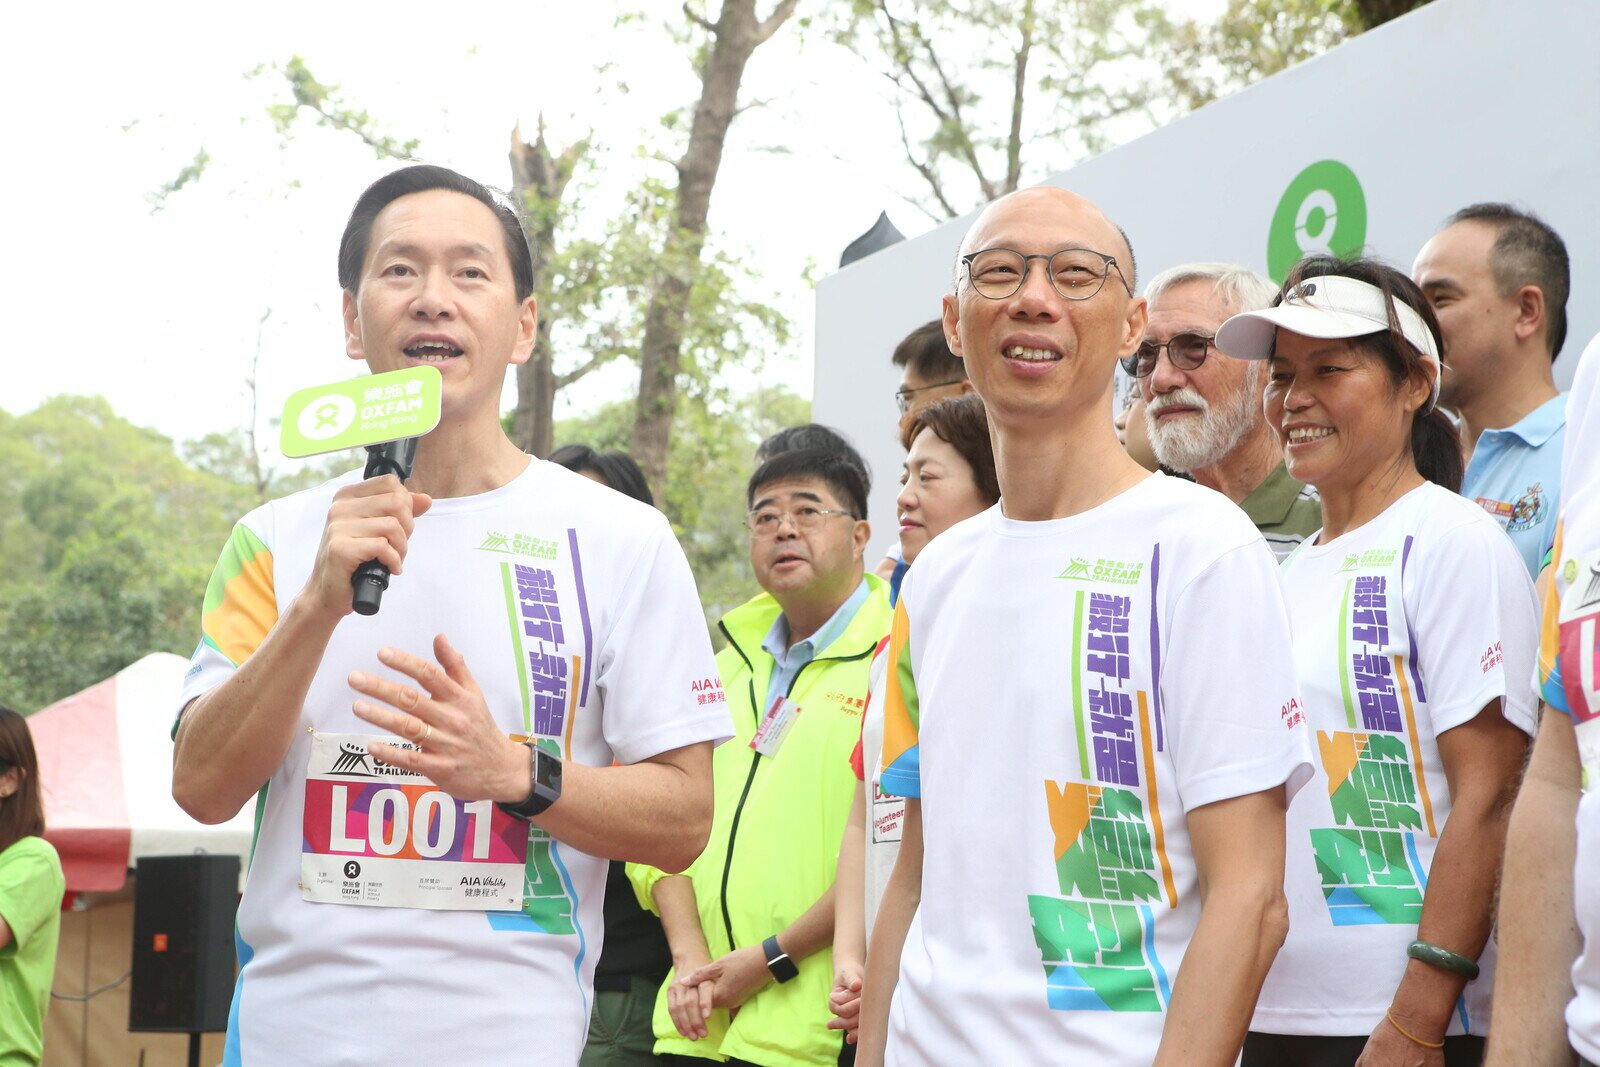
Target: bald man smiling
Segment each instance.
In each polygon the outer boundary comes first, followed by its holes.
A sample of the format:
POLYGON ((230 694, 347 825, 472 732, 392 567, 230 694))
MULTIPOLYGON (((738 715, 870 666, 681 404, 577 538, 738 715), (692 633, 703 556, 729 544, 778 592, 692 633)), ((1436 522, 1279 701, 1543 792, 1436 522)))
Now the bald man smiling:
POLYGON ((1021 190, 988 206, 966 236, 942 313, 946 336, 988 409, 1002 495, 999 506, 944 533, 907 574, 891 635, 881 788, 908 798, 902 848, 870 945, 859 1062, 869 1067, 969 1063, 1223 1066, 1235 1062, 1261 984, 1288 926, 1282 891, 1285 799, 1309 775, 1310 748, 1296 698, 1288 625, 1269 549, 1249 520, 1222 494, 1142 469, 1124 453, 1108 418, 1114 366, 1143 340, 1148 319, 1127 237, 1095 204, 1059 188, 1021 190))

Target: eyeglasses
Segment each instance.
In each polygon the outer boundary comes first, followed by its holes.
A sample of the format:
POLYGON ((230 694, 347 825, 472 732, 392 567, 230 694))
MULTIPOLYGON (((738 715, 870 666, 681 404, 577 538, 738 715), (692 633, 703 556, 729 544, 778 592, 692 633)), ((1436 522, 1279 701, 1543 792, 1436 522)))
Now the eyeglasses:
POLYGON ((846 516, 855 521, 855 516, 848 510, 823 508, 806 505, 790 511, 782 511, 775 509, 765 509, 749 513, 744 523, 754 539, 770 539, 776 537, 785 519, 790 520, 799 532, 811 532, 821 527, 829 516, 846 516))
POLYGON ((1214 344, 1215 337, 1194 333, 1179 333, 1163 344, 1157 344, 1147 341, 1141 343, 1135 352, 1121 360, 1120 364, 1124 372, 1135 378, 1144 378, 1153 373, 1161 352, 1165 350, 1174 367, 1184 371, 1194 371, 1203 364, 1214 344))
POLYGON ((1025 280, 1029 263, 1034 260, 1045 260, 1051 283, 1057 294, 1068 300, 1079 301, 1090 299, 1099 292, 1113 268, 1131 296, 1132 291, 1115 258, 1089 249, 1067 248, 1048 256, 1040 254, 1028 255, 1008 248, 991 248, 962 256, 972 286, 980 295, 990 299, 1006 299, 1019 291, 1025 280))
POLYGON ((910 397, 915 394, 933 389, 946 387, 961 384, 962 378, 911 389, 898 389, 895 394, 895 398, 899 410, 903 415, 910 409, 910 397))

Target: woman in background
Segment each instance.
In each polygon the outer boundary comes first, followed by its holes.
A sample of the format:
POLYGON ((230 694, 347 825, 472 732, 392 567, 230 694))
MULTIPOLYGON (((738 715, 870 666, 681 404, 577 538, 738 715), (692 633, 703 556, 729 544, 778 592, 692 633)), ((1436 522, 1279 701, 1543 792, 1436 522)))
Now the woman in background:
POLYGON ((0 1063, 38 1065, 43 1052, 43 1023, 48 1005, 60 930, 60 910, 64 894, 64 878, 57 852, 43 839, 44 823, 36 754, 26 720, 15 711, 0 705, 0 1063))
MULTIPOLYGON (((862 723, 862 735, 851 760, 859 784, 842 842, 835 883, 834 988, 829 1000, 836 1017, 829 1027, 845 1030, 847 1043, 855 1042, 867 945, 877 908, 898 854, 905 803, 903 798, 882 795, 877 788, 877 772, 882 748, 886 637, 879 647, 870 675, 870 689, 862 723)), ((973 392, 927 406, 904 424, 902 443, 907 452, 897 504, 900 544, 906 564, 911 565, 927 544, 955 524, 995 506, 1000 495, 984 405, 973 392)))

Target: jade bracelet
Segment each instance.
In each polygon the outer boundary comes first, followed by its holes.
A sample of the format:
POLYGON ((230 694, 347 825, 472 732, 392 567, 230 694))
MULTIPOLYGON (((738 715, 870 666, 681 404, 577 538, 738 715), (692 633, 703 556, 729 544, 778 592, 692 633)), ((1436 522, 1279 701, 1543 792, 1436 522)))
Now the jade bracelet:
POLYGON ((1470 981, 1479 977, 1480 969, 1478 963, 1459 954, 1421 940, 1414 940, 1408 945, 1406 954, 1410 958, 1465 977, 1470 981))

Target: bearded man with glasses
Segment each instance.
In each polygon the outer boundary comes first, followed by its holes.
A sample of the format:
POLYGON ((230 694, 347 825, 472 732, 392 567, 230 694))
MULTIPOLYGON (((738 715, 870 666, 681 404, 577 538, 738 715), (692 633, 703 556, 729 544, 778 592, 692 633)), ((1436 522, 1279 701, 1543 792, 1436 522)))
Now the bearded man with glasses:
POLYGON ((1262 397, 1266 371, 1264 363, 1236 359, 1215 347, 1215 331, 1233 314, 1267 308, 1278 291, 1270 281, 1245 268, 1221 263, 1197 263, 1174 267, 1155 276, 1145 288, 1149 319, 1142 344, 1121 363, 1124 371, 1139 381, 1149 439, 1159 461, 1172 470, 1188 473, 1198 483, 1226 495, 1245 511, 1280 561, 1321 526, 1320 502, 1315 489, 1288 475, 1279 441, 1263 417, 1262 397))
POLYGON ((700 1065, 710 1058, 759 1067, 829 1066, 854 1062, 854 1047, 827 1026, 832 983, 833 885, 841 840, 856 790, 850 758, 860 734, 873 652, 888 633, 891 615, 885 582, 864 572, 863 555, 871 533, 865 517, 870 481, 859 461, 836 450, 802 449, 777 453, 757 468, 747 491, 750 562, 764 593, 724 615, 718 627, 728 644, 718 656, 719 684, 734 718, 736 738, 718 749, 713 760, 715 810, 709 844, 689 870, 676 877, 642 866, 629 869, 640 898, 661 913, 675 965, 658 998, 654 1022, 656 1053, 700 1065))

